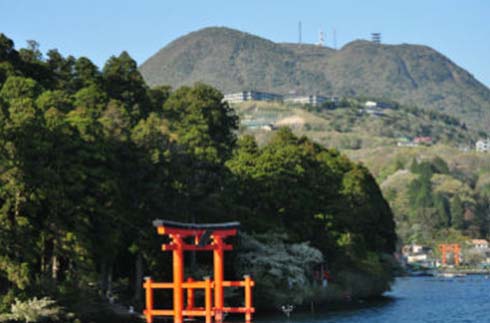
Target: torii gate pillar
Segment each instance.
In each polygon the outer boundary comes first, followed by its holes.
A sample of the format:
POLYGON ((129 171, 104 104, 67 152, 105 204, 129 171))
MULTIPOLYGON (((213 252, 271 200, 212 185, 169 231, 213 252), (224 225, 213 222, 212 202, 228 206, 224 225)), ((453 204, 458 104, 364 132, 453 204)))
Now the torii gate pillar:
POLYGON ((182 239, 179 234, 175 234, 177 235, 172 235, 173 243, 175 247, 173 251, 173 279, 174 283, 173 290, 174 318, 174 323, 182 323, 183 321, 184 298, 182 285, 184 280, 184 262, 183 247, 183 243, 182 239))
POLYGON ((223 319, 223 314, 222 310, 224 306, 224 294, 223 290, 224 272, 224 261, 223 242, 221 236, 213 236, 213 244, 217 247, 213 250, 214 266, 214 278, 215 284, 214 289, 215 295, 215 308, 216 306, 215 315, 215 322, 221 323, 223 319))

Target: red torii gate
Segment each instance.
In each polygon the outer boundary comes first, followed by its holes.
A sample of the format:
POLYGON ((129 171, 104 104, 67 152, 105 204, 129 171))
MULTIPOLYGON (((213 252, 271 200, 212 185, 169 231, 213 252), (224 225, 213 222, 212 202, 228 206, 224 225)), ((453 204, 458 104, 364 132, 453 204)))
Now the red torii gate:
POLYGON ((152 323, 155 316, 173 316, 175 323, 183 323, 183 316, 205 316, 205 323, 212 323, 212 317, 218 323, 223 322, 223 313, 245 313, 245 321, 250 322, 255 311, 252 302, 252 289, 254 282, 249 275, 245 275, 243 281, 224 281, 224 251, 232 250, 232 246, 224 242, 225 238, 237 235, 237 230, 240 224, 236 222, 217 224, 190 224, 158 219, 153 222, 159 235, 168 235, 171 240, 169 244, 162 245, 162 251, 173 251, 173 283, 162 283, 154 282, 148 276, 144 284, 146 300, 146 308, 144 312, 147 323, 152 323), (214 265, 214 281, 207 277, 202 281, 195 281, 190 277, 184 283, 184 251, 213 251, 214 265), (245 307, 224 307, 223 287, 244 287, 245 307), (153 309, 153 289, 173 289, 173 309, 153 309), (205 308, 194 307, 194 289, 205 289, 205 308), (187 289, 187 303, 184 310, 184 289, 187 289), (184 239, 188 240, 192 239, 194 243, 187 243, 184 239), (212 300, 212 291, 214 291, 214 307, 212 300))
POLYGON ((452 252, 454 257, 454 262, 455 266, 459 266, 460 262, 460 256, 461 248, 459 244, 439 244, 439 248, 441 252, 441 255, 442 265, 446 265, 447 263, 447 252, 452 252))

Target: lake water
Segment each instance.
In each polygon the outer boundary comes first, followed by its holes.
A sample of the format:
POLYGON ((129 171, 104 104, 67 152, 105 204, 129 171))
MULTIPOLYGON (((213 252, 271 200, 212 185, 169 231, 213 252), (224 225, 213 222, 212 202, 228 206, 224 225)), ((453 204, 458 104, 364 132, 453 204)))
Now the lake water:
POLYGON ((285 322, 298 323, 350 323, 355 322, 378 323, 403 323, 407 322, 426 323, 437 323, 441 322, 448 323, 479 323, 490 322, 490 279, 484 276, 465 276, 467 277, 448 279, 423 277, 411 278, 399 278, 394 285, 391 292, 386 293, 387 300, 373 304, 362 304, 358 309, 338 311, 328 311, 328 309, 322 309, 322 313, 311 315, 293 313, 288 321, 284 315, 256 320, 255 323, 281 323, 285 322))

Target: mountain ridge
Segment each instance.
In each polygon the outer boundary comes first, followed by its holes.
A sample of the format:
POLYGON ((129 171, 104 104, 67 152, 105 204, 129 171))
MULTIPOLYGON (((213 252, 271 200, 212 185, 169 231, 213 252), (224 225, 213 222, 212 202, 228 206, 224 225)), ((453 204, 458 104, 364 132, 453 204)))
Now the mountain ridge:
POLYGON ((338 49, 307 44, 278 43, 244 32, 224 27, 207 27, 178 38, 161 49, 140 66, 140 71, 150 86, 167 84, 176 87, 200 82, 209 83, 224 92, 233 92, 251 89, 286 94, 292 93, 343 96, 362 96, 392 99, 407 105, 415 105, 421 108, 437 110, 460 118, 476 128, 486 130, 490 115, 490 90, 471 74, 440 53, 428 46, 405 44, 378 44, 365 40, 355 40, 338 49))

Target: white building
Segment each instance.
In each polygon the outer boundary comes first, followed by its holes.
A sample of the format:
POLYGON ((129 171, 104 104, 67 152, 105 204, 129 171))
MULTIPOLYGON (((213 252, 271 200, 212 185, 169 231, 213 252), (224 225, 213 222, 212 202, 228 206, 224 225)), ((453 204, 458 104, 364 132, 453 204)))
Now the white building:
POLYGON ((476 142, 476 151, 479 152, 486 152, 490 151, 490 139, 481 139, 476 142))
POLYGON ((407 245, 403 246, 402 250, 402 254, 408 264, 423 264, 425 265, 430 264, 432 267, 432 252, 431 248, 425 246, 414 244, 410 244, 412 245, 407 245))
POLYGON ((377 102, 373 101, 366 101, 364 105, 367 108, 376 108, 378 106, 377 102))
POLYGON ((264 92, 254 91, 243 91, 235 93, 225 94, 223 101, 226 101, 230 103, 238 103, 248 101, 282 101, 284 96, 277 94, 264 92))
POLYGON ((314 106, 319 106, 323 103, 328 101, 329 99, 326 97, 321 96, 317 95, 307 95, 305 96, 295 96, 287 97, 285 100, 286 102, 302 104, 308 104, 314 106))
POLYGON ((412 264, 421 262, 425 262, 429 260, 429 258, 428 254, 415 254, 413 255, 408 255, 407 258, 407 262, 408 264, 412 264))
POLYGON ((476 249, 488 249, 489 245, 489 243, 487 240, 483 239, 472 239, 471 241, 471 245, 476 249))
POLYGON ((405 142, 399 141, 398 143, 397 141, 397 146, 400 147, 418 147, 418 144, 411 141, 405 142))
POLYGON ((403 246, 402 250, 402 254, 406 256, 406 255, 411 254, 418 254, 423 252, 427 247, 421 245, 415 244, 409 244, 411 245, 407 245, 403 246))

